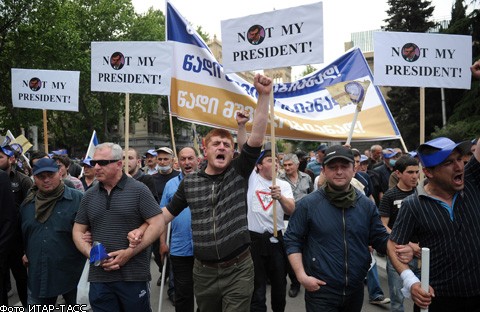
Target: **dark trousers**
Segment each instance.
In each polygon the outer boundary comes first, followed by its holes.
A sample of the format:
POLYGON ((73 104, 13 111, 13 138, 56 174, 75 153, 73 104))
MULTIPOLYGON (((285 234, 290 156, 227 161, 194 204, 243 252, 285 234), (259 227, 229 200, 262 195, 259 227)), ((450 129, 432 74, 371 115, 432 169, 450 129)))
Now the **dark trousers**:
MULTIPOLYGON (((55 305, 58 298, 58 296, 45 298, 39 298, 33 297, 30 291, 28 291, 28 304, 31 305, 43 305, 41 306, 55 305)), ((75 287, 75 288, 61 295, 65 299, 65 304, 70 305, 68 306, 73 306, 77 304, 76 300, 77 292, 77 287, 75 287)))
POLYGON ((296 277, 295 273, 289 262, 287 262, 287 270, 288 276, 290 279, 291 283, 291 287, 294 288, 300 288, 300 284, 297 278, 296 277))
POLYGON ((0 306, 4 306, 3 305, 7 306, 8 304, 8 289, 6 288, 7 284, 6 278, 7 274, 9 274, 8 266, 6 256, 5 258, 3 254, 0 258, 0 306))
MULTIPOLYGON (((162 271, 162 267, 163 265, 161 260, 160 251, 160 240, 158 239, 152 243, 151 248, 152 252, 154 256, 154 260, 158 267, 160 274, 162 271)), ((167 267, 167 271, 168 273, 168 269, 167 267)), ((168 274, 169 273, 165 274, 168 275, 168 274)))
POLYGON ((149 282, 107 282, 109 283, 90 282, 89 299, 93 311, 100 312, 109 312, 113 311, 124 312, 151 312, 150 301, 150 289, 149 282))
POLYGON ((175 292, 175 311, 182 312, 193 312, 195 299, 194 300, 193 277, 194 256, 176 256, 170 255, 170 259, 174 278, 175 292))
POLYGON ((24 253, 23 248, 23 244, 18 244, 12 247, 10 253, 7 257, 7 271, 2 274, 4 274, 2 284, 3 291, 5 292, 4 296, 8 296, 8 284, 10 281, 10 269, 12 272, 12 274, 15 280, 17 292, 20 300, 23 306, 26 307, 27 305, 27 270, 23 264, 22 259, 24 253))
POLYGON ((474 297, 434 297, 431 304, 428 309, 429 312, 480 312, 480 296, 476 296, 474 297))
POLYGON ((335 294, 325 291, 325 288, 321 287, 319 291, 313 292, 305 291, 305 303, 307 312, 314 312, 318 311, 327 312, 360 312, 362 309, 364 295, 364 291, 363 287, 359 287, 359 289, 349 295, 339 295, 335 294))
POLYGON ((270 240, 271 234, 266 233, 265 235, 250 232, 252 241, 251 246, 252 259, 254 264, 254 288, 250 312, 263 312, 267 311, 266 298, 266 292, 267 278, 271 280, 271 304, 273 312, 284 312, 286 303, 286 269, 287 261, 281 235, 278 238, 278 242, 273 244, 270 240))
MULTIPOLYGON (((300 288, 300 284, 296 276, 292 267, 291 266, 290 262, 288 260, 288 256, 287 258, 287 274, 291 282, 291 288, 295 288, 299 289, 300 288)), ((287 221, 290 219, 290 216, 285 214, 284 215, 284 220, 287 221)))

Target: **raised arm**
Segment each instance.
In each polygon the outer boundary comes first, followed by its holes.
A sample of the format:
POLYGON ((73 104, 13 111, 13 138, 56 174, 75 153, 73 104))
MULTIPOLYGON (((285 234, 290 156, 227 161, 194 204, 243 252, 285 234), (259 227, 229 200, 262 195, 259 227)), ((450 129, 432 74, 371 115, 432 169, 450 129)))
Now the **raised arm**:
POLYGON ((244 110, 245 111, 237 111, 236 114, 236 119, 238 127, 237 137, 238 151, 241 151, 243 146, 247 140, 246 124, 249 120, 250 116, 249 112, 244 110))
POLYGON ((252 130, 251 134, 247 141, 248 145, 252 147, 258 147, 262 146, 266 130, 268 119, 268 110, 270 98, 270 94, 272 91, 272 79, 262 75, 257 74, 254 79, 254 85, 259 95, 258 94, 257 106, 254 115, 252 130))

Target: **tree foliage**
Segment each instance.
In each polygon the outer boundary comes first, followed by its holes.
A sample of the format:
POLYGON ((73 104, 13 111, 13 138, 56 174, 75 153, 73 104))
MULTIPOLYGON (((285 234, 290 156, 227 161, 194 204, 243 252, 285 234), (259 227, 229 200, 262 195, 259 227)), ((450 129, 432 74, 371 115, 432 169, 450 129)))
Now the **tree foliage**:
MULTIPOLYGON (((3 134, 8 128, 15 134, 20 133, 20 128, 27 128, 32 125, 42 127, 42 112, 38 110, 13 108, 11 98, 11 68, 62 70, 80 71, 79 102, 79 112, 48 111, 48 126, 51 148, 61 147, 84 150, 92 132, 96 128, 100 141, 115 140, 116 136, 114 129, 124 111, 124 94, 100 92, 91 92, 90 87, 90 50, 91 42, 98 41, 163 41, 165 37, 165 18, 162 12, 151 9, 145 14, 135 14, 130 0, 61 0, 41 1, 11 0, 0 2, 0 97, 0 111, 3 117, 0 121, 0 130, 3 134)), ((136 121, 158 107, 158 96, 146 95, 131 95, 130 108, 131 123, 136 121)))
MULTIPOLYGON (((419 143, 419 88, 393 87, 387 94, 387 102, 406 144, 409 149, 415 149, 419 143)), ((427 32, 436 24, 430 20, 434 9, 430 1, 414 0, 388 0, 390 6, 387 12, 389 16, 386 20, 387 24, 384 29, 388 31, 415 32, 427 32)), ((466 121, 465 116, 472 116, 472 121, 479 116, 474 103, 475 93, 478 100, 478 82, 472 85, 472 90, 445 89, 445 96, 447 123, 445 130, 460 127, 465 130, 458 130, 454 133, 464 133, 466 138, 475 136, 470 132, 478 128, 474 125, 466 127, 465 122, 455 123, 459 121, 466 121)), ((448 28, 440 31, 450 34, 472 35, 474 43, 478 41, 479 24, 477 9, 467 16, 467 7, 462 0, 457 0, 452 7, 452 16, 448 28)), ((439 131, 443 128, 441 90, 437 88, 425 88, 425 135, 428 139, 447 133, 443 130, 439 131)), ((474 56, 478 54, 478 43, 477 48, 473 45, 474 56)))
MULTIPOLYGON (((387 94, 387 101, 392 114, 408 149, 415 149, 419 141, 419 88, 393 87, 387 94)), ((430 20, 434 9, 431 5, 431 1, 413 0, 388 0, 389 8, 387 11, 389 17, 384 21, 388 24, 383 28, 387 31, 414 32, 425 32, 436 24, 430 20)), ((430 110, 426 116, 437 119, 436 114, 430 114, 430 110)), ((439 111, 434 109, 433 112, 439 111)), ((429 131, 433 131, 433 127, 429 131)), ((432 125, 426 122, 427 125, 432 125)))
POLYGON ((384 21, 388 24, 383 28, 387 31, 420 32, 426 32, 435 25, 434 21, 429 21, 435 8, 431 5, 431 1, 417 0, 388 0, 389 9, 386 11, 389 17, 384 21))
MULTIPOLYGON (((431 137, 448 136, 458 141, 477 137, 480 133, 480 123, 478 122, 480 114, 480 110, 478 104, 478 100, 480 97, 480 85, 478 81, 472 81, 470 90, 449 89, 445 90, 445 98, 448 109, 447 112, 448 121, 445 128, 437 127, 431 137)), ((472 35, 472 63, 480 57, 480 10, 476 9, 467 15, 466 13, 468 6, 464 4, 464 0, 456 0, 452 8, 451 19, 448 28, 443 30, 444 33, 453 34, 472 35)))

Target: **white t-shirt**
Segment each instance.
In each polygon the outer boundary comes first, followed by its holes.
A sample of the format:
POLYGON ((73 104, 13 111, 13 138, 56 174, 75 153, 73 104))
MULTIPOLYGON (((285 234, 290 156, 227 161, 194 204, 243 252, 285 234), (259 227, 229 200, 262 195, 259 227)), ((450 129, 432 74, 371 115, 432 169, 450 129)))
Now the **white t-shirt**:
MULTIPOLYGON (((260 233, 268 232, 273 234, 273 204, 270 187, 272 184, 272 180, 266 180, 257 173, 253 171, 249 178, 247 198, 248 211, 247 215, 248 221, 248 230, 260 233)), ((294 199, 292 190, 289 183, 280 179, 276 179, 276 185, 280 186, 282 196, 289 198, 294 199)), ((279 201, 278 200, 276 205, 277 213, 277 230, 279 231, 285 229, 283 220, 284 214, 283 210, 279 201)))

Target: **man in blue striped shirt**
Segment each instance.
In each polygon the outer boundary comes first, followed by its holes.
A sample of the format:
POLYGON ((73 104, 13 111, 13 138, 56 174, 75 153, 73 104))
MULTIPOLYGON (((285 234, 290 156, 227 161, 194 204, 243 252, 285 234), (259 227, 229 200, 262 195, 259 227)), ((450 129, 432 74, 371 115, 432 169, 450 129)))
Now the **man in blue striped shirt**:
POLYGON ((400 274, 403 281, 402 293, 407 296, 411 296, 416 305, 423 309, 428 308, 430 312, 480 311, 480 236, 478 232, 480 225, 480 211, 478 207, 480 200, 480 150, 478 146, 471 160, 465 166, 461 156, 470 149, 471 143, 467 141, 457 144, 448 138, 440 137, 423 144, 417 149, 428 183, 417 188, 417 194, 413 194, 404 199, 392 230, 388 247, 388 252, 393 265, 400 274), (401 264, 395 257, 397 244, 407 244, 413 235, 417 236, 420 246, 430 248, 430 287, 428 293, 422 290, 419 280, 406 264, 401 264))

